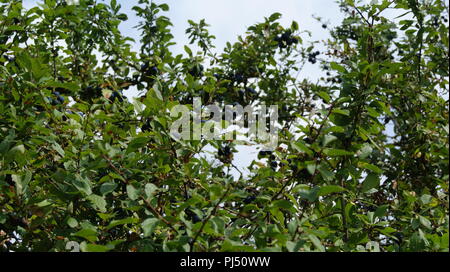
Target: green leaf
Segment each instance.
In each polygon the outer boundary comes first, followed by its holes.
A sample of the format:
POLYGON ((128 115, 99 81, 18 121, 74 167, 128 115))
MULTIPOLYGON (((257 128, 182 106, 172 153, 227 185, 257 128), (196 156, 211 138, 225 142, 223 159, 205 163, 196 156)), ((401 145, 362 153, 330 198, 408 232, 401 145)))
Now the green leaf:
POLYGON ((313 202, 317 200, 318 196, 318 192, 320 189, 319 187, 315 187, 311 189, 302 189, 298 192, 300 196, 301 197, 306 199, 310 202, 313 202))
POLYGON ((184 48, 185 52, 190 56, 192 56, 192 54, 193 54, 191 49, 187 46, 185 44, 184 48))
POLYGON ((67 224, 72 228, 76 228, 78 226, 78 222, 75 218, 71 217, 69 217, 67 221, 67 224))
POLYGON ((362 192, 364 193, 372 189, 379 187, 380 183, 380 181, 379 176, 373 173, 369 173, 371 174, 368 174, 363 183, 362 188, 362 192))
POLYGON ((94 208, 95 208, 101 212, 106 212, 106 202, 104 198, 98 195, 92 194, 85 198, 90 201, 93 204, 94 208))
POLYGON ((321 97, 324 101, 324 102, 328 103, 332 100, 331 99, 330 95, 323 91, 321 91, 316 94, 321 97))
POLYGON ((313 156, 313 151, 309 148, 300 140, 296 142, 292 142, 292 144, 291 144, 293 148, 300 152, 304 152, 311 156, 313 156))
POLYGON ((293 206, 291 202, 287 200, 276 200, 274 201, 273 201, 272 205, 275 207, 282 208, 288 210, 292 210, 293 208, 293 206))
POLYGON ((379 206, 376 210, 374 214, 374 216, 378 218, 382 218, 382 217, 386 216, 387 211, 389 207, 389 205, 381 205, 383 206, 379 206))
POLYGON ((431 229, 431 225, 432 225, 430 220, 423 216, 420 216, 419 214, 419 220, 422 225, 428 229, 431 229))
POLYGON ((153 233, 155 228, 159 222, 159 219, 155 218, 148 218, 141 225, 144 232, 144 236, 147 237, 151 236, 153 233))
POLYGON ((282 17, 281 13, 280 13, 276 12, 278 13, 274 13, 269 17, 269 21, 273 22, 274 21, 275 21, 282 17))
POLYGON ((103 196, 108 194, 114 191, 118 186, 118 184, 114 182, 104 182, 100 187, 100 192, 103 196))
POLYGON ((84 178, 79 175, 78 175, 73 179, 71 180, 72 184, 81 192, 86 193, 84 194, 88 195, 92 194, 91 186, 89 182, 86 178, 84 178))
POLYGON ((7 219, 7 215, 0 213, 0 224, 4 224, 5 223, 7 219))
POLYGON ((12 148, 9 152, 14 155, 19 154, 24 154, 25 152, 25 146, 21 144, 22 145, 18 145, 12 148))
POLYGON ((128 196, 131 200, 135 200, 139 198, 139 194, 140 194, 139 190, 138 190, 132 185, 127 185, 126 188, 128 196))
POLYGON ((366 143, 365 143, 357 153, 360 159, 364 159, 368 157, 372 153, 373 149, 370 144, 366 143))
POLYGON ((334 149, 328 148, 323 150, 324 154, 325 154, 332 157, 340 156, 344 156, 353 155, 354 153, 352 152, 340 149, 334 149))
POLYGON ((325 186, 321 186, 319 190, 318 191, 318 196, 324 196, 329 194, 342 192, 346 190, 343 187, 335 185, 327 185, 325 186))
POLYGON ((317 168, 321 175, 324 180, 329 182, 334 180, 335 178, 335 176, 333 172, 331 172, 325 164, 321 163, 317 168))
POLYGON ((350 111, 348 110, 341 109, 335 108, 337 109, 333 109, 332 112, 335 113, 347 116, 350 116, 350 111))
POLYGON ((360 162, 362 161, 358 162, 358 167, 361 168, 367 169, 377 174, 382 174, 383 172, 383 170, 382 170, 376 166, 368 163, 366 162, 360 162))
POLYGON ((154 193, 158 190, 158 187, 152 183, 147 183, 145 186, 145 191, 146 197, 150 200, 154 197, 154 193))
POLYGON ((97 232, 94 230, 85 228, 73 234, 75 236, 81 237, 91 242, 95 242, 98 240, 97 237, 97 232))
POLYGON ((114 220, 110 222, 106 229, 108 229, 108 230, 117 226, 122 225, 131 224, 135 224, 139 222, 139 219, 137 218, 129 217, 127 218, 118 220, 114 220))
POLYGON ((306 167, 307 171, 312 175, 314 175, 315 171, 316 173, 317 166, 315 161, 310 161, 305 163, 307 164, 306 167))
POLYGON ((323 139, 323 145, 324 147, 328 145, 330 143, 338 139, 336 136, 332 135, 325 135, 323 139))
POLYGON ((81 251, 86 252, 106 252, 112 249, 106 246, 101 245, 91 244, 82 243, 80 246, 81 251))
POLYGON ((331 62, 330 65, 331 69, 338 71, 338 72, 343 74, 343 73, 347 72, 346 71, 344 67, 340 65, 335 62, 331 62))
POLYGON ((317 237, 318 236, 316 236, 312 234, 308 234, 308 237, 309 239, 318 251, 323 252, 325 252, 325 248, 324 247, 320 241, 317 237))
POLYGON ((162 10, 166 12, 169 11, 169 5, 167 4, 160 4, 159 6, 161 9, 162 10))
POLYGON ((421 203, 425 205, 429 204, 432 201, 433 197, 431 195, 425 194, 421 196, 420 199, 421 203))
POLYGON ((52 147, 63 157, 65 156, 65 153, 61 146, 57 143, 53 143, 52 147))
POLYGON ((20 195, 22 195, 26 193, 28 189, 29 182, 31 181, 32 177, 32 173, 29 171, 25 171, 25 174, 21 175, 11 175, 12 180, 15 182, 17 193, 20 195))

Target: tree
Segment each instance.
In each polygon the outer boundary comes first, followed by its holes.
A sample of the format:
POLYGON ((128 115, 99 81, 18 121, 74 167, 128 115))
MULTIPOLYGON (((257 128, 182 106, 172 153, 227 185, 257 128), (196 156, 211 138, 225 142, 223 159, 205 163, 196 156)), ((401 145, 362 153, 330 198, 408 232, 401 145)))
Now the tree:
POLYGON ((168 5, 142 0, 133 9, 140 18, 140 52, 132 51, 132 40, 118 31, 120 23, 129 19, 115 0, 105 4, 90 0, 81 0, 77 6, 58 0, 43 0, 39 6, 26 10, 20 0, 9 0, 0 4, 0 226, 0 251, 68 251, 68 242, 79 244, 86 251, 448 251, 448 157, 448 88, 449 70, 448 7, 444 1, 397 0, 363 5, 351 0, 341 1, 341 10, 346 17, 340 26, 330 28, 330 38, 322 44, 327 50, 317 51, 317 42, 305 42, 309 35, 295 22, 284 28, 278 21, 282 14, 276 13, 254 25, 234 44, 228 44, 221 55, 213 52, 214 36, 210 35, 205 21, 192 22, 186 32, 191 40, 185 47, 186 55, 173 55, 169 49, 173 41, 170 19, 161 14, 169 9, 168 5), (202 103, 257 105, 279 105, 279 144, 274 151, 260 151, 258 160, 249 167, 250 176, 232 177, 233 156, 243 141, 196 140, 176 141, 170 135, 170 124, 177 119, 169 114, 172 106, 192 103, 193 97, 202 97, 202 103), (301 75, 307 62, 321 67, 324 77, 315 83, 301 75), (131 101, 124 98, 121 91, 132 86, 140 90, 141 96, 131 101), (208 145, 217 150, 215 163, 201 156, 208 145), (404 13, 395 19, 385 15, 388 9, 404 13))

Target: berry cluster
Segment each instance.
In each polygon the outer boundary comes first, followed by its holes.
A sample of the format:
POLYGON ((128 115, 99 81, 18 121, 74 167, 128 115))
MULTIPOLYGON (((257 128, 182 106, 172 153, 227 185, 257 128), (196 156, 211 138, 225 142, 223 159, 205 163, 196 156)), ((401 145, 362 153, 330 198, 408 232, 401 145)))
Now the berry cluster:
POLYGON ((102 88, 99 86, 87 86, 86 88, 81 91, 80 95, 82 100, 88 101, 94 98, 100 97, 102 94, 102 88))
MULTIPOLYGON (((268 161, 269 159, 269 164, 272 170, 275 171, 279 165, 277 161, 275 160, 277 159, 275 155, 274 155, 272 151, 260 151, 259 153, 259 157, 263 158, 269 156, 268 161)), ((282 166, 281 163, 280 166, 282 166)))
POLYGON ((58 91, 56 91, 52 93, 55 97, 56 98, 48 97, 46 98, 49 100, 50 104, 54 106, 62 104, 65 102, 65 98, 62 96, 61 95, 58 91))
POLYGON ((117 100, 120 102, 123 102, 123 95, 122 93, 117 91, 113 91, 110 97, 109 98, 110 101, 113 102, 117 100))
POLYGON ((190 209, 186 209, 185 212, 188 217, 188 220, 192 221, 193 224, 194 222, 194 224, 202 221, 202 219, 195 213, 191 210, 190 209))
MULTIPOLYGON (((151 64, 147 61, 141 65, 141 81, 143 81, 150 85, 153 84, 155 78, 159 73, 159 69, 154 65, 149 65, 151 64)), ((139 81, 139 75, 135 75, 134 78, 135 81, 139 81)))
POLYGON ((278 46, 280 49, 285 48, 292 45, 292 44, 296 44, 300 41, 296 37, 292 36, 292 32, 289 30, 288 30, 281 35, 277 35, 274 39, 277 43, 278 41, 278 46))
POLYGON ((226 164, 231 163, 232 159, 232 155, 233 155, 231 148, 229 145, 227 145, 223 147, 220 147, 218 151, 218 155, 219 159, 221 162, 226 164))
POLYGON ((448 23, 448 19, 444 16, 442 16, 439 18, 438 16, 434 16, 432 19, 432 26, 436 28, 439 28, 440 26, 440 20, 441 19, 446 23, 448 23))
POLYGON ((240 73, 236 73, 234 74, 229 78, 233 81, 237 83, 241 83, 246 82, 246 78, 240 73))
MULTIPOLYGON (((337 83, 342 83, 342 79, 339 77, 329 77, 325 80, 328 82, 337 83)), ((326 75, 329 76, 331 75, 330 72, 327 72, 326 75)))
POLYGON ((204 68, 203 65, 199 64, 195 64, 189 69, 188 73, 195 78, 199 78, 203 76, 203 72, 204 68))
POLYGON ((315 64, 317 61, 317 56, 321 53, 318 51, 311 53, 308 54, 308 61, 313 64, 315 64))
POLYGON ((260 151, 259 154, 260 157, 264 157, 267 156, 272 155, 272 151, 260 151))
POLYGON ((346 40, 345 39, 357 40, 358 38, 358 36, 355 30, 351 28, 347 28, 337 27, 336 34, 338 38, 346 40))
POLYGON ((249 204, 256 200, 256 196, 252 195, 248 196, 243 200, 244 205, 245 204, 249 204))

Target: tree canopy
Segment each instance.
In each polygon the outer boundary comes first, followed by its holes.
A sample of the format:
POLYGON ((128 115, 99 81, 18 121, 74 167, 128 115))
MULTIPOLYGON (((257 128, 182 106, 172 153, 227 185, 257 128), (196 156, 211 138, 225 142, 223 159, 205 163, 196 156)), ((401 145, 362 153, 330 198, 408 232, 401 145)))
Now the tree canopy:
POLYGON ((214 40, 205 21, 189 21, 188 35, 191 42, 184 46, 185 54, 176 55, 170 50, 174 42, 170 19, 164 15, 170 6, 142 0, 132 9, 138 17, 139 42, 120 32, 119 27, 131 14, 124 14, 116 0, 107 3, 87 0, 72 5, 60 0, 42 0, 36 7, 25 9, 21 0, 0 0, 0 251, 71 251, 76 244, 83 251, 330 251, 449 251, 448 187, 449 183, 448 105, 449 55, 448 2, 419 0, 375 1, 368 5, 352 0, 339 1, 344 20, 336 27, 317 20, 331 34, 325 41, 312 41, 308 31, 294 21, 289 27, 279 24, 281 14, 275 13, 250 27, 234 44, 228 43, 221 53, 214 51, 214 40), (278 105, 278 146, 272 151, 262 150, 244 175, 232 175, 234 154, 244 145, 259 146, 257 141, 235 140, 177 140, 170 136, 170 126, 177 118, 170 115, 170 109, 177 105, 189 105, 198 96, 204 104, 278 105), (307 68, 316 65, 323 75, 317 80, 308 78, 307 68), (140 96, 130 100, 123 96, 123 90, 135 87, 140 96), (214 150, 212 160, 205 156, 207 146, 214 150), (140 47, 138 51, 132 50, 137 41, 140 47), (401 14, 392 18, 390 10, 401 14))

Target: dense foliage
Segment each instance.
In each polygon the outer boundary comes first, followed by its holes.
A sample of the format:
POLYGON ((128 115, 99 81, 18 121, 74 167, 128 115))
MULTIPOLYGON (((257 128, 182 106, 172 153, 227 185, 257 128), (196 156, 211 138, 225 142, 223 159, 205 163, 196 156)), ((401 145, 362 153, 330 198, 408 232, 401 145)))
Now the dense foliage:
POLYGON ((336 28, 319 21, 330 33, 329 40, 309 42, 310 35, 295 22, 284 28, 278 21, 281 15, 277 13, 252 26, 233 44, 228 44, 221 54, 214 53, 214 37, 208 33, 206 21, 191 22, 186 32, 190 39, 183 55, 173 55, 170 50, 173 40, 170 20, 162 14, 170 7, 143 0, 133 9, 140 20, 140 51, 132 51, 134 41, 119 31, 120 22, 128 20, 116 0, 106 4, 90 0, 80 0, 77 6, 58 0, 45 0, 27 11, 19 0, 0 0, 0 251, 70 251, 77 244, 84 251, 449 251, 448 187, 449 175, 448 115, 449 61, 448 2, 421 0, 374 1, 368 6, 350 0, 342 1, 340 10, 346 18, 336 28), (258 142, 205 140, 197 141, 176 141, 168 133, 173 119, 169 111, 174 105, 192 103, 192 97, 201 97, 203 103, 279 105, 279 146, 273 151, 262 151, 249 168, 250 175, 232 176, 233 156, 243 144, 257 146, 258 142), (131 87, 139 90, 141 96, 132 101, 123 97, 122 91, 131 87), (324 75, 318 80, 309 80, 307 68, 318 66, 324 75), (204 155, 206 146, 212 146, 216 160, 207 160, 204 155))

